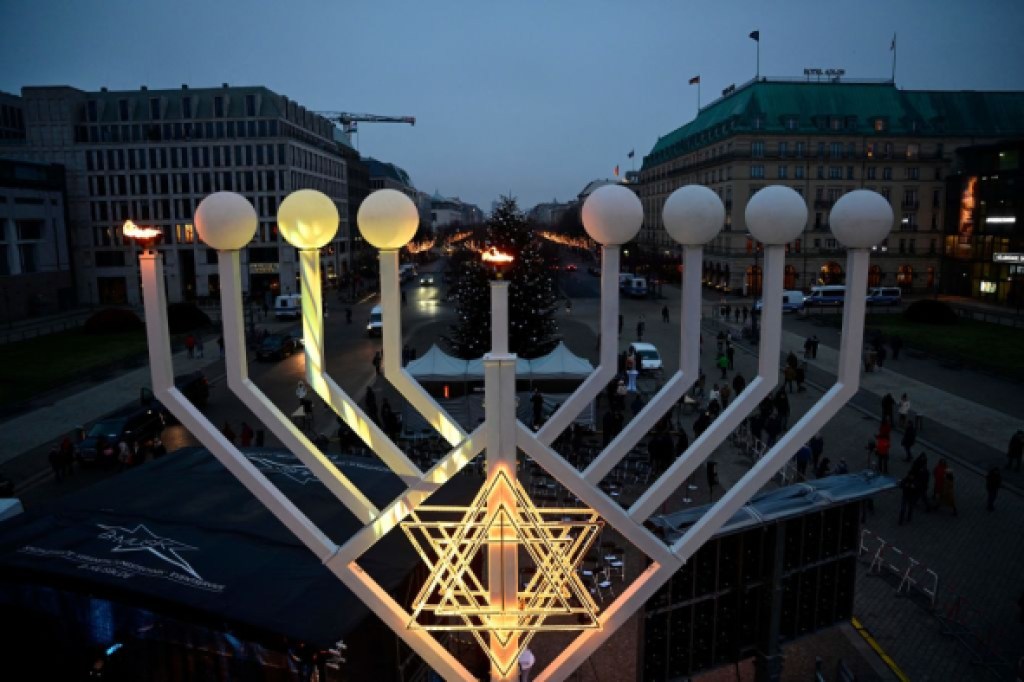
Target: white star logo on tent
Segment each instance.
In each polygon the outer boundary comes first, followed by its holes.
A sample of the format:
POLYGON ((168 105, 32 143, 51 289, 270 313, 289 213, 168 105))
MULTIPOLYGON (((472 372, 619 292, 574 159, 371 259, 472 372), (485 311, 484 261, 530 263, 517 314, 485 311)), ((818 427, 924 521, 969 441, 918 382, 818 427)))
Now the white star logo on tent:
POLYGON ((100 539, 109 540, 117 544, 111 551, 116 553, 137 552, 148 552, 168 563, 181 569, 198 580, 202 580, 201 576, 193 569, 191 565, 178 554, 179 551, 197 551, 198 548, 167 538, 157 536, 142 524, 137 525, 134 529, 96 524, 105 531, 99 535, 100 539))

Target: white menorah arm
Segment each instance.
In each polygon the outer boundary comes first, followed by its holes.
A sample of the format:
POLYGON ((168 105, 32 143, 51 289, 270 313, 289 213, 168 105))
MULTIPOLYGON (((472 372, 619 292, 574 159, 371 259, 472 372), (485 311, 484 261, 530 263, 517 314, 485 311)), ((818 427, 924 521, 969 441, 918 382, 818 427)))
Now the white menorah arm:
POLYGON ((393 472, 407 483, 418 481, 422 473, 384 432, 330 376, 325 369, 323 309, 319 249, 302 249, 299 254, 301 271, 303 337, 306 365, 306 381, 321 398, 393 472))
POLYGON ((327 561, 339 548, 315 524, 284 495, 173 385, 173 370, 166 316, 166 296, 161 256, 152 252, 141 254, 140 261, 145 307, 146 329, 154 395, 169 412, 212 453, 222 465, 240 482, 287 528, 322 561, 327 561))
POLYGON ((402 343, 400 287, 399 276, 399 251, 392 249, 382 249, 379 254, 381 289, 383 364, 384 374, 397 390, 450 445, 456 446, 465 440, 467 433, 422 387, 402 366, 402 343))
POLYGON ((434 670, 443 676, 447 682, 477 682, 476 678, 450 653, 435 639, 431 632, 418 627, 410 627, 410 615, 358 565, 353 562, 346 566, 335 566, 332 570, 345 585, 364 603, 397 635, 411 648, 434 670))
POLYGON ((620 262, 620 245, 601 246, 602 256, 601 260, 599 340, 600 346, 598 367, 562 404, 536 433, 536 439, 548 446, 572 423, 585 407, 601 393, 617 372, 618 325, 619 295, 618 282, 620 262))
POLYGON ((376 542, 403 521, 411 511, 424 502, 435 492, 461 470, 482 451, 486 440, 484 427, 480 426, 469 435, 465 441, 451 451, 382 511, 378 517, 362 528, 342 545, 338 553, 328 564, 347 564, 355 561, 376 542))
POLYGON ((566 679, 584 663, 612 635, 642 606, 653 597, 656 593, 682 564, 678 562, 663 564, 656 561, 648 566, 598 617, 599 628, 586 630, 577 637, 536 676, 536 682, 560 682, 566 679))
MULTIPOLYGON (((702 256, 702 246, 685 246, 683 258, 683 281, 680 309, 681 341, 680 346, 679 369, 657 393, 584 471, 584 478, 593 485, 599 483, 684 395, 696 380, 699 371, 702 256)), ((641 360, 638 356, 635 361, 637 369, 641 369, 641 360)))
POLYGON ((689 477, 740 424, 778 384, 782 320, 782 299, 785 252, 784 246, 770 245, 765 248, 764 290, 762 297, 762 307, 758 374, 711 425, 692 443, 685 453, 674 461, 665 472, 641 496, 628 511, 633 521, 642 522, 652 515, 689 477))
POLYGON ((243 323, 239 250, 219 251, 218 266, 221 289, 221 301, 227 384, 230 389, 260 421, 318 478, 333 495, 363 523, 369 523, 379 515, 379 511, 351 480, 338 470, 294 424, 289 417, 283 414, 248 377, 243 323))
POLYGON ((727 490, 723 497, 672 545, 672 551, 683 561, 688 560, 696 550, 706 542, 783 467, 796 450, 825 425, 855 394, 859 384, 869 259, 869 252, 864 249, 850 249, 847 260, 847 279, 837 381, 785 435, 734 485, 727 490))
POLYGON ((562 485, 616 529, 630 542, 652 560, 662 565, 677 565, 681 564, 666 547, 665 543, 643 526, 629 518, 624 509, 615 501, 603 492, 586 481, 580 472, 550 447, 540 442, 526 426, 516 421, 516 445, 548 472, 562 485))

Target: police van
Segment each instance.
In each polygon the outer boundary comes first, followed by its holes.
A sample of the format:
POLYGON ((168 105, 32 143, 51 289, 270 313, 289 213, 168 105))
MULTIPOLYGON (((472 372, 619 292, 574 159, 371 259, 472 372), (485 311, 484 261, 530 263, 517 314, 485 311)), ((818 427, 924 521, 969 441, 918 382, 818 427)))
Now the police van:
POLYGON ((845 285, 824 285, 811 287, 810 295, 806 297, 804 303, 808 306, 842 306, 845 301, 845 297, 846 289, 845 285))
POLYGON ((274 311, 275 316, 279 319, 295 319, 299 317, 301 313, 301 295, 297 294, 278 295, 275 300, 274 311))

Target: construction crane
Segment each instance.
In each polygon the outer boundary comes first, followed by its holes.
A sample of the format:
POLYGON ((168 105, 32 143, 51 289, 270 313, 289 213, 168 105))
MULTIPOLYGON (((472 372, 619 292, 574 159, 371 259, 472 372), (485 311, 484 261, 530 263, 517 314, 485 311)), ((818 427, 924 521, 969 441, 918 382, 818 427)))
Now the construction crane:
POLYGON ((317 113, 333 121, 340 123, 344 132, 349 133, 358 133, 358 122, 404 123, 407 123, 414 126, 417 118, 409 116, 390 116, 330 111, 317 113))

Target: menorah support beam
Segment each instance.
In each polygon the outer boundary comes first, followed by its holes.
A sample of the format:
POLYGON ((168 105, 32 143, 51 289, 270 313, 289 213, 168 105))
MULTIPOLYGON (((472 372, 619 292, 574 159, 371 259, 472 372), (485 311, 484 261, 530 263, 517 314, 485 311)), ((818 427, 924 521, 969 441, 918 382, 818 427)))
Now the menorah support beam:
POLYGON ((785 246, 769 245, 765 250, 764 290, 762 297, 762 308, 758 365, 758 374, 711 425, 692 443, 685 453, 674 461, 660 478, 642 494, 628 511, 633 521, 642 522, 651 516, 725 440, 778 384, 781 342, 782 316, 782 298, 785 258, 785 246))
POLYGON ((735 484, 726 491, 722 498, 672 545, 672 551, 683 561, 687 560, 725 524, 740 508, 778 472, 803 444, 819 430, 855 395, 859 385, 867 285, 869 253, 866 249, 850 249, 847 259, 847 279, 837 381, 771 449, 735 484))
POLYGON ((290 418, 282 413, 248 377, 244 331, 240 268, 240 252, 236 250, 218 252, 218 269, 220 281, 223 333, 225 345, 226 378, 229 388, 245 405, 325 486, 340 501, 363 523, 372 522, 380 513, 376 507, 295 425, 290 418))
MULTIPOLYGON (((285 496, 173 385, 173 365, 169 343, 170 337, 166 316, 166 301, 162 257, 156 252, 148 251, 140 255, 140 265, 143 290, 147 340, 154 394, 164 407, 217 458, 220 463, 260 501, 284 526, 322 561, 327 561, 339 548, 302 512, 285 496)), ((237 317, 241 325, 241 308, 237 308, 237 317)))
POLYGON ((319 249, 304 249, 299 252, 301 279, 302 322, 307 382, 325 402, 387 466, 407 483, 419 480, 422 473, 384 432, 328 374, 325 367, 323 309, 319 249))
POLYGON ((380 249, 379 256, 381 289, 383 364, 385 376, 403 396, 446 441, 455 446, 463 441, 467 434, 409 374, 402 365, 401 295, 399 273, 399 251, 395 249, 380 249))
MULTIPOLYGON (((584 478, 592 484, 597 484, 607 476, 639 441, 670 411, 696 381, 699 370, 700 345, 700 331, 702 255, 702 246, 685 246, 683 256, 683 282, 680 309, 680 346, 679 369, 623 430, 617 435, 584 472, 584 478)), ((635 360, 639 370, 640 359, 635 360)))
POLYGON ((536 433, 537 439, 549 446, 576 418, 588 403, 593 402, 617 373, 619 299, 618 280, 620 264, 620 245, 606 245, 601 247, 602 259, 600 289, 599 366, 562 404, 536 433))

